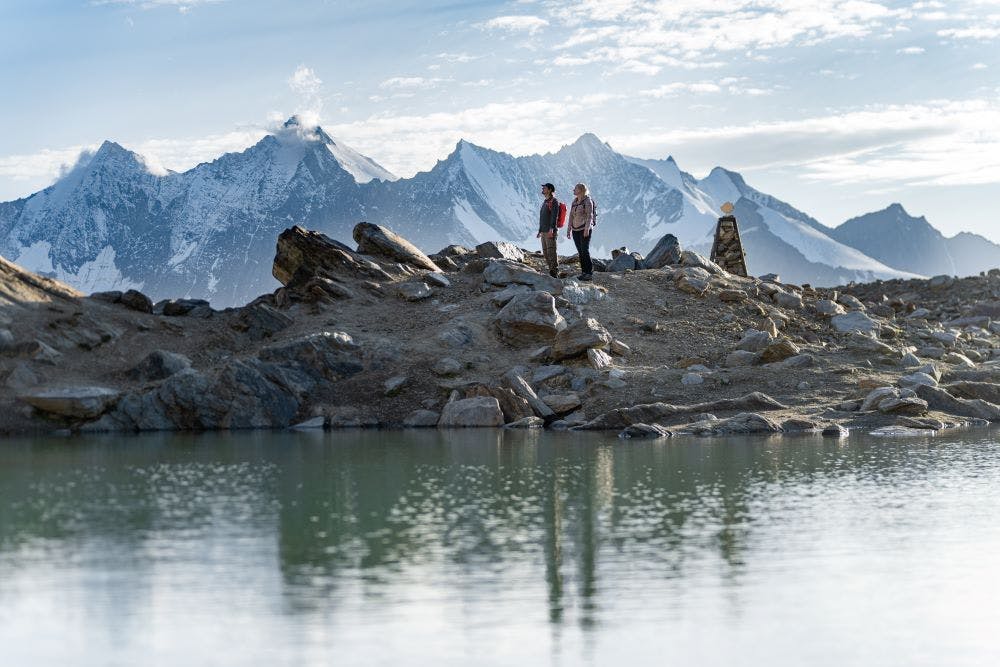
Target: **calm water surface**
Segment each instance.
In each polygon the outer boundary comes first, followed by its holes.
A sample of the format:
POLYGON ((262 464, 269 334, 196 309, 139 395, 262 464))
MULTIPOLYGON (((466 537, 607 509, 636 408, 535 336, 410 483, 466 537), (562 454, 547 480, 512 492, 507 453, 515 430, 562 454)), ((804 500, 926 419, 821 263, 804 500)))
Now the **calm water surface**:
POLYGON ((56 665, 764 665, 1000 665, 1000 447, 996 432, 980 431, 913 440, 731 439, 623 443, 609 436, 495 433, 303 433, 0 441, 0 666, 56 665))

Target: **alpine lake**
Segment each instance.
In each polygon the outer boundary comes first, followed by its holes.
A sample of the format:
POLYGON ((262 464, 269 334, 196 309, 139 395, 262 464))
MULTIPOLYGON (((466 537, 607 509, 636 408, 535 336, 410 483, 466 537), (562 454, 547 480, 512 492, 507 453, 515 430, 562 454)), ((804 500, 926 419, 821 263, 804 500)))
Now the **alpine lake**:
POLYGON ((623 441, 612 435, 487 430, 288 432, 13 439, 0 442, 0 664, 6 667, 212 665, 767 665, 929 665, 1000 665, 1000 430, 977 429, 898 439, 856 434, 840 440, 812 436, 623 441))

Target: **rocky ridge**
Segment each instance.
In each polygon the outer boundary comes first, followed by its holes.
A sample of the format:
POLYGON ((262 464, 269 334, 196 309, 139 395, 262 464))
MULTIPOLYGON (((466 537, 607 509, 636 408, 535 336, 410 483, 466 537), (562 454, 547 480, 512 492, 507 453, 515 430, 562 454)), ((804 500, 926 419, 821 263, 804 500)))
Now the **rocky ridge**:
POLYGON ((821 433, 839 438, 848 428, 903 429, 926 434, 947 427, 1000 421, 1000 269, 975 277, 884 281, 827 289, 782 283, 779 277, 747 278, 733 275, 666 235, 648 257, 621 248, 592 283, 576 281, 576 257, 561 257, 562 278, 546 275, 540 255, 505 243, 447 247, 429 257, 388 228, 361 222, 354 229, 355 248, 301 227, 286 229, 278 238, 272 273, 283 286, 243 307, 218 310, 195 298, 153 302, 136 290, 83 296, 66 286, 0 261, 0 427, 4 432, 197 430, 260 428, 421 427, 489 427, 612 430, 626 438, 745 433, 821 433))

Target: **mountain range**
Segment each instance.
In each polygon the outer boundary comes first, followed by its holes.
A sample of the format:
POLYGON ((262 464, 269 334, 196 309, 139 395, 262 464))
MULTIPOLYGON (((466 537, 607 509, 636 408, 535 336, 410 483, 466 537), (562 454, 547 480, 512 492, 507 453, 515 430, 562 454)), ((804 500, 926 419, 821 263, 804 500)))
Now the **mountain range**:
POLYGON ((401 180, 369 158, 295 117, 251 147, 177 173, 155 168, 141 156, 108 140, 48 188, 22 199, 0 204, 0 254, 29 269, 64 281, 85 292, 135 287, 154 297, 205 297, 218 307, 244 303, 278 286, 270 271, 277 234, 296 223, 350 244, 353 226, 361 219, 388 226, 431 253, 451 243, 471 245, 488 240, 504 240, 534 248, 540 183, 554 182, 559 196, 568 201, 575 182, 587 182, 598 204, 598 225, 592 246, 596 256, 606 256, 617 246, 647 252, 663 234, 672 233, 686 246, 708 253, 719 208, 724 201, 734 201, 751 273, 779 273, 786 281, 822 285, 940 273, 969 274, 1000 265, 1000 246, 972 233, 946 239, 923 218, 912 218, 897 204, 830 229, 795 207, 750 187, 740 175, 717 166, 703 180, 681 170, 673 159, 647 160, 622 155, 590 133, 552 154, 517 157, 460 140, 452 153, 429 170, 401 180))

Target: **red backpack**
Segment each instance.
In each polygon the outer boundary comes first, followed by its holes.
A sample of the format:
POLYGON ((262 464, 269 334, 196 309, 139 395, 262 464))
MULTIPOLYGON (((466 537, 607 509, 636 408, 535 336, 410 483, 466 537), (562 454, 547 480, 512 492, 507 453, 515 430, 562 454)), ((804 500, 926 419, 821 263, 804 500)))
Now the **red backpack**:
POLYGON ((565 225, 567 214, 567 208, 565 203, 560 202, 559 207, 557 223, 557 228, 563 228, 565 225))

